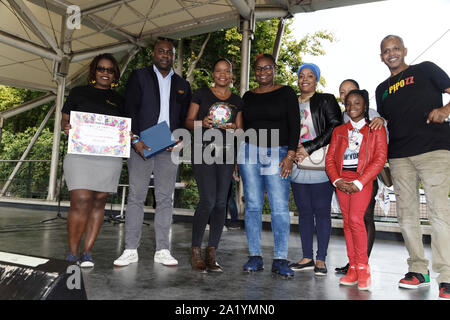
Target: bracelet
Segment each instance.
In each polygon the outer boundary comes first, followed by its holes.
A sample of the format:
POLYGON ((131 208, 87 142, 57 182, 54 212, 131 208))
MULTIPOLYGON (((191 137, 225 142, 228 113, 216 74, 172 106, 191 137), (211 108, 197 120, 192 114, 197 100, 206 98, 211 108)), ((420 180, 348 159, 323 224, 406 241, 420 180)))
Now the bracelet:
POLYGON ((137 139, 133 141, 132 140, 132 145, 134 145, 138 142, 142 140, 138 137, 138 139, 137 139))

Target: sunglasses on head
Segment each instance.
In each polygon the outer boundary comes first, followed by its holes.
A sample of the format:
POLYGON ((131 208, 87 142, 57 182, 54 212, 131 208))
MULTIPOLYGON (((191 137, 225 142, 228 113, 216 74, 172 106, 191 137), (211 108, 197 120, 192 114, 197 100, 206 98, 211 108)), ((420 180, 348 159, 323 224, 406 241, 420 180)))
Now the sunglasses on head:
POLYGON ((101 73, 104 73, 105 71, 109 74, 113 74, 114 72, 114 68, 108 68, 101 66, 97 66, 96 70, 101 73))

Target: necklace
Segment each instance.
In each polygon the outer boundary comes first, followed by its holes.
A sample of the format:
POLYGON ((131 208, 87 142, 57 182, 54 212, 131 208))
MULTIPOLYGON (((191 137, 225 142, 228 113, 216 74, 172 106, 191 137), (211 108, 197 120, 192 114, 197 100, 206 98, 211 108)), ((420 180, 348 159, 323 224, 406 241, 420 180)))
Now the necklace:
POLYGON ((215 96, 219 98, 224 100, 228 99, 231 95, 231 91, 228 89, 223 93, 219 91, 214 87, 211 87, 211 90, 215 96))
POLYGON ((312 96, 313 96, 315 92, 311 92, 313 93, 304 94, 300 95, 299 100, 300 103, 304 103, 309 101, 312 96))
MULTIPOLYGON (((407 68, 403 70, 402 70, 399 76, 398 76, 396 81, 394 81, 394 84, 398 82, 402 77, 404 72, 407 68)), ((388 87, 389 89, 391 85, 390 84, 391 77, 392 78, 393 78, 398 75, 394 75, 396 76, 389 77, 388 80, 388 87)))

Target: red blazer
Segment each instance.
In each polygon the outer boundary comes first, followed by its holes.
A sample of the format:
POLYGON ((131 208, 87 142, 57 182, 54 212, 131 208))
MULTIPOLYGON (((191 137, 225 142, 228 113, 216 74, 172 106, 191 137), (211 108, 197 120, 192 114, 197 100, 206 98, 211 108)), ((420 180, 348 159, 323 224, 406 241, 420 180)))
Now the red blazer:
MULTIPOLYGON (((370 130, 367 124, 359 131, 363 136, 358 161, 357 172, 359 175, 358 181, 364 186, 375 179, 386 163, 387 157, 387 137, 385 127, 377 130, 370 130)), ((354 129, 350 121, 345 124, 339 126, 334 129, 326 157, 326 171, 332 183, 342 177, 343 160, 344 154, 348 146, 348 131, 354 129)))

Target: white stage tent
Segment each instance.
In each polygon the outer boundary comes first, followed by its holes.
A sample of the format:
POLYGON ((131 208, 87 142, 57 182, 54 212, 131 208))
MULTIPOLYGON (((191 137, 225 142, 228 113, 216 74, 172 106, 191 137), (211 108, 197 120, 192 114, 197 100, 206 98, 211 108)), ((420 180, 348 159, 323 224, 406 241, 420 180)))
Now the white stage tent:
MULTIPOLYGON (((0 113, 0 131, 5 119, 54 100, 55 122, 53 147, 47 200, 54 200, 59 153, 61 109, 65 93, 79 81, 85 79, 91 59, 98 54, 106 52, 113 53, 120 62, 123 71, 131 59, 141 47, 147 47, 159 36, 178 39, 240 25, 243 38, 241 49, 242 61, 249 61, 249 49, 255 21, 274 18, 279 18, 281 32, 285 19, 299 13, 372 2, 382 0, 69 0, 0 0, 0 84, 48 92, 43 97, 0 113)), ((241 94, 248 89, 248 64, 241 65, 241 94)), ((0 194, 3 195, 21 163, 19 162, 0 194)), ((27 149, 31 148, 39 133, 39 129, 27 149)), ((279 46, 280 33, 275 46, 279 46)), ((42 127, 51 115, 49 114, 44 121, 42 127)))

